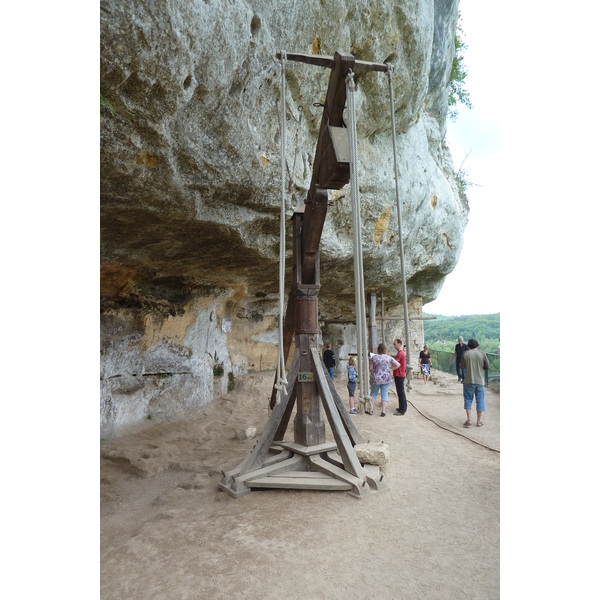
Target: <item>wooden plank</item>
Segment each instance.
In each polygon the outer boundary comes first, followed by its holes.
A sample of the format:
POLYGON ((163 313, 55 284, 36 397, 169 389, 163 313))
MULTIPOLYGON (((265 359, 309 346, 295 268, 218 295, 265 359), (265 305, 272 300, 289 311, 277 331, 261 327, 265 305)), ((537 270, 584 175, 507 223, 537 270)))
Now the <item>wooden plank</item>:
POLYGON ((384 478, 384 476, 381 472, 379 466, 375 465, 366 464, 363 466, 367 482, 370 488, 379 491, 387 488, 387 484, 384 478))
POLYGON ((322 443, 309 446, 302 445, 294 442, 282 442, 277 444, 279 446, 285 449, 303 456, 309 456, 315 454, 337 450, 337 445, 331 442, 322 443))
MULTIPOLYGON (((250 456, 245 463, 241 470, 241 474, 245 474, 258 468, 261 466, 278 430, 289 403, 294 395, 293 393, 293 384, 290 384, 286 397, 282 399, 278 405, 276 404, 262 433, 250 456)), ((299 370, 299 352, 296 351, 292 365, 288 374, 289 381, 295 381, 299 370)))
POLYGON ((344 403, 330 378, 327 377, 326 379, 335 404, 341 419, 353 445, 360 443, 363 443, 363 439, 356 428, 346 408, 344 403))
POLYGON ((285 472, 279 473, 269 476, 272 477, 277 477, 300 478, 298 479, 307 478, 314 478, 327 479, 331 477, 324 472, 314 471, 287 471, 285 472))
POLYGON ((314 369, 317 375, 317 386, 319 390, 325 411, 327 415, 338 449, 346 470, 353 475, 361 479, 365 478, 362 469, 362 468, 342 422, 329 388, 326 377, 322 361, 317 349, 311 348, 314 369))
POLYGON ((337 452, 328 452, 327 454, 327 458, 326 460, 332 464, 339 467, 339 468, 343 468, 343 463, 341 460, 341 458, 337 452))
POLYGON ((313 171, 313 178, 309 190, 308 199, 305 205, 305 211, 302 229, 302 250, 301 248, 302 265, 300 273, 302 283, 310 284, 317 281, 315 272, 320 243, 321 238, 328 207, 328 196, 327 191, 317 187, 314 177, 314 169, 313 171))
POLYGON ((308 460, 324 473, 336 478, 350 483, 355 490, 360 493, 361 489, 366 486, 366 478, 356 477, 345 470, 330 463, 320 456, 313 456, 308 460))
POLYGON ((377 63, 359 60, 357 59, 355 63, 354 71, 358 73, 364 73, 373 71, 378 72, 387 72, 388 68, 387 64, 377 63))
MULTIPOLYGON (((422 316, 420 317, 409 317, 409 321, 415 321, 436 320, 438 316, 422 316)), ((403 317, 391 317, 387 316, 383 317, 380 316, 376 319, 386 321, 403 321, 406 319, 403 317)))
POLYGON ((327 210, 327 191, 322 189, 320 184, 321 178, 321 170, 324 166, 324 153, 329 137, 328 126, 339 127, 343 125, 343 113, 346 101, 346 88, 344 73, 354 67, 355 58, 350 54, 336 52, 334 57, 335 65, 330 76, 313 165, 313 171, 305 210, 302 234, 302 283, 311 283, 314 279, 314 270, 315 256, 318 251, 327 210))
POLYGON ((296 394, 296 386, 295 382, 290 382, 287 384, 292 386, 292 389, 288 404, 281 419, 277 430, 274 436, 274 442, 283 441, 285 434, 287 430, 297 397, 296 394))
POLYGON ((335 63, 335 67, 331 75, 327 92, 325 104, 328 120, 323 119, 322 123, 324 130, 328 126, 333 126, 337 127, 344 126, 343 119, 343 113, 346 102, 346 84, 345 77, 348 70, 354 69, 356 62, 355 57, 348 53, 336 52, 334 56, 335 63))
MULTIPOLYGON (((310 55, 299 53, 286 53, 286 60, 304 63, 333 69, 335 66, 335 61, 332 56, 322 55, 310 55)), ((282 53, 277 51, 276 56, 277 60, 282 58, 282 53)))
MULTIPOLYGON (((268 458, 263 465, 262 469, 254 471, 245 475, 239 475, 239 467, 233 476, 234 471, 230 471, 218 485, 219 489, 227 493, 235 498, 239 498, 252 491, 245 485, 245 481, 250 478, 276 473, 280 470, 289 472, 290 469, 295 467, 300 468, 305 464, 305 458, 294 455, 288 451, 284 451, 279 454, 268 458)), ((245 464, 245 460, 241 466, 245 464)))
POLYGON ((302 469, 306 464, 307 459, 298 455, 293 455, 293 456, 281 462, 260 468, 254 471, 243 474, 235 478, 233 483, 236 488, 238 488, 242 485, 246 485, 249 481, 257 478, 269 476, 282 472, 292 470, 295 468, 302 469))
MULTIPOLYGON (((272 456, 268 456, 263 462, 263 467, 269 466, 288 459, 294 455, 288 449, 282 449, 282 451, 272 456)), ((234 478, 238 477, 245 465, 250 459, 250 454, 237 467, 223 474, 223 484, 230 485, 234 478)))
MULTIPOLYGON (((353 324, 357 321, 355 317, 347 317, 349 318, 327 319, 323 319, 319 321, 329 324, 353 324)), ((410 317, 408 321, 417 321, 434 320, 438 317, 434 316, 425 316, 423 317, 410 317)), ((384 317, 378 316, 377 319, 379 321, 404 321, 404 317, 384 317)))
MULTIPOLYGON (((325 55, 310 55, 299 53, 286 53, 286 59, 289 60, 333 69, 335 66, 335 61, 334 57, 325 55)), ((363 73, 372 71, 381 72, 387 72, 388 69, 387 64, 369 62, 356 59, 355 62, 355 72, 361 72, 363 73)), ((282 53, 277 51, 276 56, 277 59, 281 59, 282 53)))
POLYGON ((289 489, 320 490, 329 491, 345 491, 350 490, 354 487, 349 483, 333 478, 302 478, 262 477, 264 478, 254 479, 246 483, 247 488, 289 489))

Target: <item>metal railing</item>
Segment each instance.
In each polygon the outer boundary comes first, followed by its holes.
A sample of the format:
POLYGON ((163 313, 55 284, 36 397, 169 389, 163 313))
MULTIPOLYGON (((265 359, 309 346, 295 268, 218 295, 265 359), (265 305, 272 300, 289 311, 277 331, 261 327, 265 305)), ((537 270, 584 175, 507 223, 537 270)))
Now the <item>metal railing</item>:
MULTIPOLYGON (((434 350, 430 350, 432 368, 443 372, 456 374, 456 364, 451 362, 454 352, 434 350)), ((491 368, 485 372, 485 384, 487 387, 490 383, 496 386, 500 386, 500 356, 495 353, 486 353, 491 368)))

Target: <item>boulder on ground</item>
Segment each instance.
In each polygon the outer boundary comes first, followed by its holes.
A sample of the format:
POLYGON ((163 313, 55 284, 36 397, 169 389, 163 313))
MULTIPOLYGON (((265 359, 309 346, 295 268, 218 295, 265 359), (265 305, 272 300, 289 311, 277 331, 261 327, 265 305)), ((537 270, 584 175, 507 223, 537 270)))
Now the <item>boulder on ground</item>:
POLYGON ((235 435, 238 440, 243 441, 251 439, 256 436, 257 432, 257 428, 254 426, 247 426, 247 427, 236 430, 235 435))
POLYGON ((390 453, 388 444, 381 442, 383 443, 364 443, 355 445, 354 449, 360 462, 381 466, 385 465, 389 460, 390 453))

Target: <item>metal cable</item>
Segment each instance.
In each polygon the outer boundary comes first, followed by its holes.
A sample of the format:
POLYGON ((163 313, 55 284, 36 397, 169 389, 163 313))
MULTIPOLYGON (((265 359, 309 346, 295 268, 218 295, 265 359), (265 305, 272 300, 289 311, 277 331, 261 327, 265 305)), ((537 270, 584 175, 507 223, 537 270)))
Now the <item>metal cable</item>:
POLYGON ((368 362, 366 316, 363 262, 361 232, 360 207, 360 201, 358 179, 358 164, 354 85, 354 73, 350 70, 346 77, 346 88, 348 104, 349 124, 348 128, 350 151, 350 176, 353 220, 352 227, 353 231, 355 290, 356 320, 357 340, 359 363, 360 392, 359 401, 359 412, 368 409, 372 412, 372 405, 369 391, 369 377, 368 362))
POLYGON ((406 344, 406 389, 412 390, 412 372, 413 368, 411 363, 409 326, 407 290, 404 263, 404 254, 402 228, 400 196, 399 193, 399 182, 397 162, 397 156, 395 126, 394 97, 392 81, 393 69, 393 64, 387 63, 388 70, 387 70, 389 85, 392 134, 395 183, 398 224, 400 261, 402 285, 403 289, 403 301, 405 328, 406 344))

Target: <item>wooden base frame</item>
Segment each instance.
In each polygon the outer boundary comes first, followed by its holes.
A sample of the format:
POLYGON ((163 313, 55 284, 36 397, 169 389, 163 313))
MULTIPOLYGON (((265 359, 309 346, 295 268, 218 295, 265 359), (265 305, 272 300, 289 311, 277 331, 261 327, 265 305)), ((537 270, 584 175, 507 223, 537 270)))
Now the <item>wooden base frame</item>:
POLYGON ((310 348, 312 364, 320 397, 336 443, 324 443, 307 446, 283 440, 296 398, 296 384, 300 365, 299 350, 296 350, 288 376, 288 381, 294 382, 289 392, 273 410, 262 434, 250 455, 236 468, 225 473, 218 487, 235 498, 241 497, 256 489, 292 489, 338 491, 345 491, 357 498, 362 498, 372 490, 377 491, 385 488, 384 477, 378 466, 361 464, 353 447, 362 440, 330 378, 326 373, 321 359, 316 348, 310 348))

